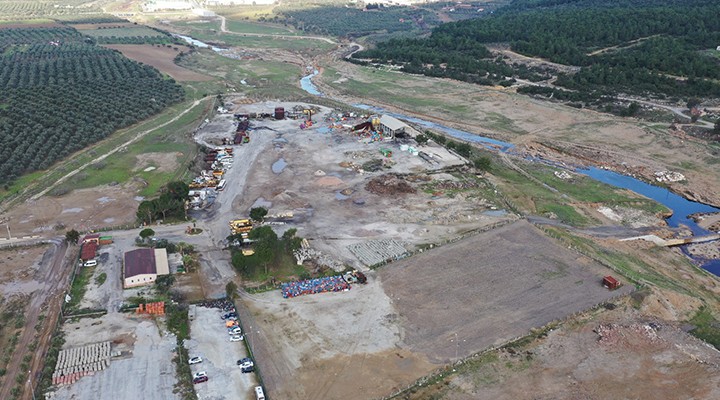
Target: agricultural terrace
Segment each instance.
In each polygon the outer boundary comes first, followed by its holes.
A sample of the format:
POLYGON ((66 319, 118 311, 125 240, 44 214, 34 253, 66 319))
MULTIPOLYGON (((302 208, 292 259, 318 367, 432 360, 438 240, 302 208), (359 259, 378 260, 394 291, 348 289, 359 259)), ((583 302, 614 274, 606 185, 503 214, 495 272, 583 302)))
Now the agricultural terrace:
POLYGON ((89 43, 86 38, 72 28, 30 28, 26 29, 0 29, 0 117, 0 184, 7 184, 24 173, 47 168, 56 161, 109 135, 116 130, 144 119, 183 99, 183 89, 172 80, 164 78, 156 69, 125 58, 121 53, 89 43))

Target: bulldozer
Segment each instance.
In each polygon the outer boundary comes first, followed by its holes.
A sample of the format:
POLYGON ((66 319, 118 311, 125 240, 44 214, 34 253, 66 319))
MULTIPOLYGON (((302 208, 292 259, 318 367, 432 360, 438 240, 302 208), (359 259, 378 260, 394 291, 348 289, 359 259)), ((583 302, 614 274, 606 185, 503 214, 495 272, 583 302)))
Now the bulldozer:
POLYGON ((367 277, 361 272, 356 270, 352 270, 352 271, 343 275, 343 278, 346 282, 351 284, 354 283, 366 284, 367 282, 367 277))

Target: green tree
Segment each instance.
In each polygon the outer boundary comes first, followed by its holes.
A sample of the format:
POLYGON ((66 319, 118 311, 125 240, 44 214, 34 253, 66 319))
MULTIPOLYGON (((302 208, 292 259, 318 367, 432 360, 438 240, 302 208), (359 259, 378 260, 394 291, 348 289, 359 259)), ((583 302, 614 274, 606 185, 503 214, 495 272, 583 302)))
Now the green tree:
POLYGON ((65 237, 65 241, 70 244, 75 245, 78 241, 80 237, 80 233, 74 229, 70 229, 72 230, 67 231, 65 237))
POLYGON ((226 288, 226 297, 232 300, 236 299, 238 287, 236 283, 233 281, 229 281, 226 285, 225 290, 226 288))
POLYGON ((144 240, 146 240, 151 237, 155 235, 155 231, 150 228, 146 228, 142 230, 141 230, 139 234, 140 237, 144 240))
POLYGON ((152 201, 145 200, 140 203, 138 207, 138 210, 136 214, 138 220, 142 223, 151 224, 155 220, 155 216, 157 211, 156 202, 152 201))
POLYGON ((426 135, 422 134, 418 134, 415 138, 415 140, 418 144, 422 145, 426 144, 429 139, 426 135))
POLYGON ((262 207, 253 207, 255 208, 251 208, 249 215, 252 220, 257 221, 259 222, 263 220, 266 215, 268 214, 268 210, 266 208, 262 207))
POLYGON ((720 135, 720 119, 719 119, 715 121, 713 133, 720 135))
POLYGON ((487 157, 482 157, 475 159, 473 162, 474 167, 482 171, 490 171, 492 166, 491 158, 487 157))
POLYGON ((260 264, 262 264, 265 270, 265 274, 267 274, 269 265, 275 260, 278 248, 278 239, 277 235, 270 226, 261 226, 263 227, 256 228, 250 231, 249 238, 255 241, 253 245, 253 248, 255 252, 254 256, 260 264))

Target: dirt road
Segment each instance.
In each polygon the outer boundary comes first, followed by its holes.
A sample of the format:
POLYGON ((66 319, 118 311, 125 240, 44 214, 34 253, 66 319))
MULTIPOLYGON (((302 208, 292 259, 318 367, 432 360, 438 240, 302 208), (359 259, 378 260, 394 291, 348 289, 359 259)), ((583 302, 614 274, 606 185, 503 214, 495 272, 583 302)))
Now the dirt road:
MULTIPOLYGON (((32 385, 37 385, 40 371, 44 364, 44 358, 47 351, 64 296, 64 291, 68 285, 77 250, 75 247, 69 249, 64 240, 56 239, 51 242, 52 248, 44 255, 42 264, 33 278, 35 289, 32 293, 31 300, 25 310, 25 326, 14 353, 8 365, 18 366, 22 363, 23 357, 27 354, 34 355, 30 364, 31 373, 29 375, 32 385), (45 315, 41 330, 36 332, 34 328, 38 323, 40 314, 45 315), (27 348, 37 340, 37 350, 31 352, 27 348)), ((4 378, 4 382, 15 382, 16 376, 23 372, 17 368, 8 369, 4 378)), ((5 399, 11 398, 10 392, 14 384, 5 384, 0 390, 0 398, 5 399)), ((31 399, 32 392, 26 386, 21 399, 31 399)))

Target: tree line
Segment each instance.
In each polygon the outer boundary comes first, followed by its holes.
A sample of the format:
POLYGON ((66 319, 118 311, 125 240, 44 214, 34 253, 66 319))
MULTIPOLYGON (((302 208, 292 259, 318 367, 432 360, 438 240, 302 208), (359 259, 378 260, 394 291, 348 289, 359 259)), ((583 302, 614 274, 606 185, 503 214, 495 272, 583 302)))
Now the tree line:
MULTIPOLYGON (((445 24, 435 28, 429 38, 394 40, 378 44, 376 48, 355 53, 354 57, 372 62, 401 64, 409 72, 448 77, 484 84, 497 84, 511 77, 520 77, 516 66, 508 65, 506 60, 494 58, 484 45, 490 43, 509 43, 512 50, 528 56, 543 58, 557 63, 582 67, 580 73, 562 76, 555 84, 569 89, 602 95, 619 92, 676 96, 716 96, 720 91, 720 61, 700 51, 716 47, 720 42, 720 3, 692 0, 538 0, 526 2, 517 1, 488 17, 445 24)), ((529 71, 542 76, 538 71, 529 71)))
POLYGON ((0 184, 7 184, 22 174, 51 166, 54 162, 106 137, 116 130, 149 117, 184 98, 184 91, 174 80, 166 78, 153 68, 128 59, 117 51, 104 48, 89 42, 72 28, 25 28, 0 30, 0 184))

